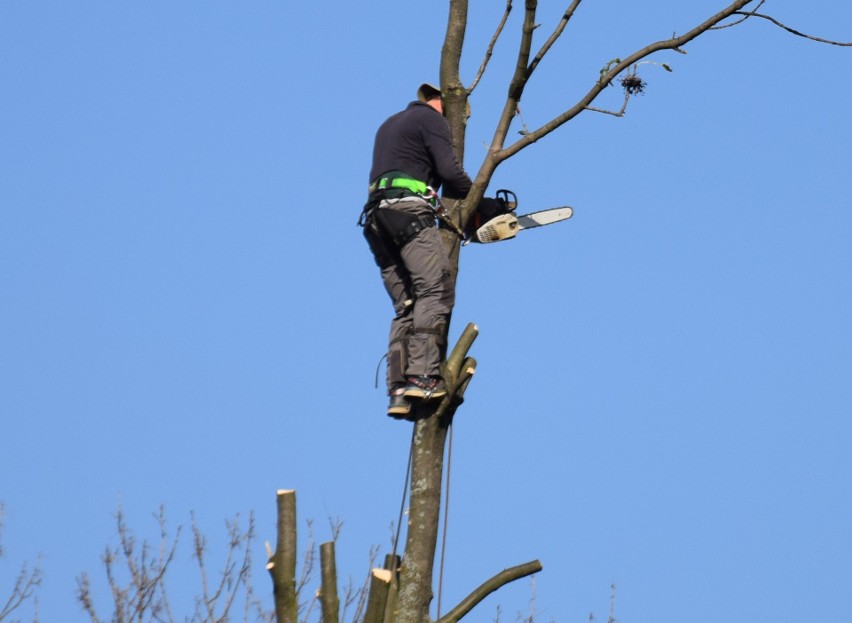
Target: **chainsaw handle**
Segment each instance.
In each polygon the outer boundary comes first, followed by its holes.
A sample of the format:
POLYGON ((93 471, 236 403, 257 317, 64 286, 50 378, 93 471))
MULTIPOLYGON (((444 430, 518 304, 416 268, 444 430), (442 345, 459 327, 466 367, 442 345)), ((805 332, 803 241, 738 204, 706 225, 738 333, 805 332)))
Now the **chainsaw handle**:
POLYGON ((518 202, 516 194, 512 191, 505 189, 500 189, 496 191, 495 196, 497 199, 503 201, 506 208, 510 211, 514 211, 518 207, 518 202))

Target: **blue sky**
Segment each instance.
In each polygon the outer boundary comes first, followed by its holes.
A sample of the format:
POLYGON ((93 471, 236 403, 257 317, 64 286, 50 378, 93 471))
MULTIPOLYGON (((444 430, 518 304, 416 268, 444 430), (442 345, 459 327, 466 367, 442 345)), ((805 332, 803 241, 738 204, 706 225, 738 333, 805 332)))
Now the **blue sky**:
MULTIPOLYGON (((301 520, 313 518, 316 541, 328 540, 327 516, 343 518, 338 565, 342 576, 363 577, 371 544, 387 551, 401 496, 411 426, 385 417, 383 392, 372 386, 392 311, 355 221, 364 199, 373 134, 383 119, 408 103, 421 80, 436 81, 447 3, 397 2, 90 2, 0 3, 0 499, 5 505, 0 597, 22 562, 42 557, 41 621, 85 621, 74 599, 75 576, 87 570, 107 611, 99 555, 115 539, 114 516, 120 505, 137 537, 157 540, 152 514, 163 504, 173 528, 195 518, 215 549, 225 541, 224 519, 255 512, 259 540, 254 553, 256 590, 271 604, 262 540, 274 540, 275 490, 297 489, 301 520)), ((797 39, 760 20, 696 40, 684 54, 658 55, 674 72, 642 66, 648 86, 622 119, 588 112, 503 165, 491 186, 516 190, 523 212, 567 203, 576 209, 570 222, 523 234, 511 242, 464 248, 452 335, 472 320, 482 331, 471 352, 481 363, 455 424, 443 610, 502 568, 539 557, 545 571, 489 597, 471 620, 511 620, 533 600, 541 621, 603 620, 616 584, 615 616, 622 622, 845 620, 844 591, 852 581, 850 416, 852 412, 852 245, 849 50, 797 39)), ((521 104, 525 123, 534 128, 577 101, 609 60, 699 23, 725 2, 660 0, 653 3, 587 2, 536 75, 521 104)), ((475 174, 503 101, 522 11, 518 6, 472 103, 465 167, 475 174)), ((849 41, 852 7, 772 0, 762 9, 801 31, 849 41)), ((471 81, 504 2, 473 6, 462 76, 471 81)), ((197 587, 185 534, 169 586, 188 614, 197 587)), ((538 42, 549 33, 568 3, 540 1, 538 42)), ((620 107, 620 92, 613 88, 597 104, 620 107)))

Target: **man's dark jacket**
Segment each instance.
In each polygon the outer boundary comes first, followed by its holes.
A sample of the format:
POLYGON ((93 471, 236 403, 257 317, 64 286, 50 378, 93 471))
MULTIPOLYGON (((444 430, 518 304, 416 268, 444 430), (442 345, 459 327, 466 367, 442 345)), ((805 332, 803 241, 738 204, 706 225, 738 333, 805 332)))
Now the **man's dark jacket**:
POLYGON ((378 129, 375 140, 370 178, 371 182, 390 171, 401 171, 418 180, 425 182, 434 189, 444 186, 443 195, 452 198, 462 198, 470 191, 471 181, 459 164, 451 146, 448 122, 440 113, 424 102, 413 101, 402 111, 388 118, 378 129))

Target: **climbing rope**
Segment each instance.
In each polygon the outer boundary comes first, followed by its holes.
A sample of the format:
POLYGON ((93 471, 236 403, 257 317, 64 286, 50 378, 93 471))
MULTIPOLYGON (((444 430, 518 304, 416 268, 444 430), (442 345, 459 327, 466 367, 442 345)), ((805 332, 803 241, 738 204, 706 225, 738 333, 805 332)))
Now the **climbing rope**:
POLYGON ((442 592, 447 530, 450 502, 450 491, 453 441, 453 427, 451 422, 449 425, 449 435, 447 457, 447 468, 446 473, 445 496, 446 500, 444 508, 444 514, 442 530, 442 539, 439 569, 439 576, 437 600, 437 613, 436 620, 440 620, 441 614, 442 592))
MULTIPOLYGON (((412 467, 413 445, 416 426, 412 426, 412 439, 409 448, 408 460, 400 508, 395 535, 393 541, 392 561, 396 559, 398 543, 400 535, 402 521, 404 515, 405 503, 409 487, 409 483, 412 467)), ((394 568, 394 573, 397 573, 394 568)))

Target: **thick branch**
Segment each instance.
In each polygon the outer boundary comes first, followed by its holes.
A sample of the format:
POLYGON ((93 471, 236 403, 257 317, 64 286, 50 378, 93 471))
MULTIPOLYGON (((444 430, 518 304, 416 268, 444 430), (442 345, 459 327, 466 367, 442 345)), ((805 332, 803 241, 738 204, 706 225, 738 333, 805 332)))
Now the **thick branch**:
MULTIPOLYGON (((509 91, 507 101, 498 123, 492 143, 492 150, 496 152, 503 147, 513 118, 516 114, 525 87, 538 65, 562 33, 579 6, 582 0, 573 0, 572 4, 565 12, 553 32, 540 49, 532 61, 528 63, 530 49, 523 49, 527 42, 522 40, 519 58, 509 91), (523 56, 523 66, 520 64, 523 56)), ((534 12, 532 16, 526 16, 533 21, 524 25, 524 34, 530 28, 530 36, 534 27, 534 12)))
POLYGON ((467 99, 468 93, 461 81, 459 74, 459 66, 464 40, 467 22, 468 5, 467 0, 451 0, 446 34, 442 48, 440 68, 440 83, 443 96, 445 115, 449 123, 452 146, 460 163, 464 161, 464 152, 467 99))
POLYGON ((339 617, 339 606, 340 604, 338 595, 335 550, 335 545, 333 541, 320 544, 321 585, 320 592, 320 600, 322 616, 322 623, 338 623, 339 617))
POLYGON ((580 4, 582 0, 573 0, 572 4, 566 10, 556 27, 554 31, 536 55, 532 62, 531 62, 527 71, 528 79, 543 58, 563 32, 568 23, 573 16, 580 4))
POLYGON ((477 588, 453 609, 438 620, 438 623, 456 623, 486 597, 508 583, 535 573, 543 569, 538 559, 527 563, 506 569, 492 577, 477 588))
POLYGON ((537 3, 533 0, 527 0, 525 7, 525 13, 522 28, 522 33, 514 73, 510 83, 507 99, 494 136, 492 140, 491 151, 495 152, 502 148, 510 124, 530 75, 528 66, 532 45, 533 34, 536 28, 535 22, 537 3))
POLYGON ((468 323, 450 354, 447 360, 447 374, 449 382, 454 386, 468 352, 478 335, 478 327, 473 323, 468 323))
POLYGON ((278 490, 277 495, 277 540, 276 547, 267 564, 267 569, 272 577, 276 619, 277 623, 297 623, 297 615, 298 605, 296 591, 296 502, 295 490, 278 490))

